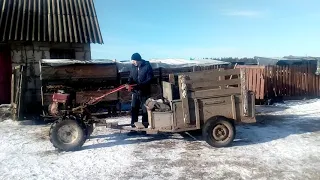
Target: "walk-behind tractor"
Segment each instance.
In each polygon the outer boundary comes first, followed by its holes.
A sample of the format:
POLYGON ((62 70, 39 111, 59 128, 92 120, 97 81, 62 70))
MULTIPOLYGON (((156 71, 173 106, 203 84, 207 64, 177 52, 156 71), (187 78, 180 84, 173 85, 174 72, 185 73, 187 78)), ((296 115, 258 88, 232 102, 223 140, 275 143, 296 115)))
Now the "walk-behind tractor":
POLYGON ((51 143, 60 150, 69 151, 80 149, 93 131, 94 126, 104 126, 111 128, 139 131, 143 131, 149 134, 155 134, 163 132, 176 133, 197 130, 202 130, 202 135, 205 141, 210 145, 214 147, 224 147, 229 145, 234 139, 236 132, 235 125, 238 123, 252 123, 256 122, 255 115, 255 98, 254 93, 247 91, 244 71, 239 69, 232 69, 226 70, 222 69, 205 71, 185 73, 177 75, 170 75, 169 82, 162 82, 163 92, 163 97, 162 101, 149 99, 145 105, 148 111, 149 127, 145 128, 140 121, 136 123, 134 128, 129 123, 124 125, 112 122, 108 122, 108 119, 100 119, 93 117, 88 108, 112 93, 125 89, 124 85, 117 88, 78 107, 73 108, 68 105, 68 94, 60 92, 53 95, 53 102, 51 106, 51 113, 59 114, 59 119, 52 124, 49 135, 51 143), (60 109, 57 107, 64 107, 60 109))

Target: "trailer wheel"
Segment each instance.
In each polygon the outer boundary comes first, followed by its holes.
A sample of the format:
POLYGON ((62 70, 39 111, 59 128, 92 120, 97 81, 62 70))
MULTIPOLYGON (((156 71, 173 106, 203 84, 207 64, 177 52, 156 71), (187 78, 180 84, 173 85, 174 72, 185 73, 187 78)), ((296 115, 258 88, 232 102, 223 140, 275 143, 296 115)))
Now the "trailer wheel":
POLYGON ((75 120, 69 119, 59 119, 52 124, 49 135, 50 137, 50 141, 53 145, 56 148, 63 151, 72 151, 80 149, 85 142, 87 138, 86 127, 75 120))
POLYGON ((234 140, 235 136, 235 127, 233 123, 228 119, 224 117, 214 117, 208 120, 207 120, 203 127, 202 132, 203 137, 208 144, 214 147, 225 147, 229 145, 234 140))

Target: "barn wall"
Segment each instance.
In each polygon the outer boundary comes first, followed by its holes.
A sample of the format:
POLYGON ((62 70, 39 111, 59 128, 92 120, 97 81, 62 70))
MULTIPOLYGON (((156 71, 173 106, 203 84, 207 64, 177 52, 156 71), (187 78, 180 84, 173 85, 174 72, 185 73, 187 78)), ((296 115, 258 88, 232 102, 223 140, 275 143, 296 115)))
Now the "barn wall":
POLYGON ((78 60, 87 60, 91 59, 90 44, 70 43, 57 43, 35 42, 30 43, 18 42, 10 42, 9 44, 11 49, 12 67, 20 65, 25 65, 27 70, 26 75, 26 82, 27 80, 26 86, 25 103, 28 104, 33 103, 37 103, 41 102, 41 95, 40 91, 41 87, 40 74, 39 61, 42 59, 50 59, 50 48, 69 49, 73 49, 75 52, 75 58, 78 60))

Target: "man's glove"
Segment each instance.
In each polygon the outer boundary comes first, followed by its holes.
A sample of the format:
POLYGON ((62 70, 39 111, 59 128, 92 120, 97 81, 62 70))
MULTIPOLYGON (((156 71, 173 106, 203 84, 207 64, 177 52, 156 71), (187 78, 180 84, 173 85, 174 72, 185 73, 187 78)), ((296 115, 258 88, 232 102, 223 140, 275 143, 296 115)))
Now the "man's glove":
POLYGON ((131 92, 133 89, 133 87, 136 85, 125 84, 125 88, 129 91, 131 92))

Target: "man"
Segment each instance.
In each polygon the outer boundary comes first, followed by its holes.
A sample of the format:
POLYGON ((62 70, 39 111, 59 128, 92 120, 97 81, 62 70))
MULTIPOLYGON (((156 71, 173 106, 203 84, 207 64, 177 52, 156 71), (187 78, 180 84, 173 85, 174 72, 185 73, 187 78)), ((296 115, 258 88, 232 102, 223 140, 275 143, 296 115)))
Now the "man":
POLYGON ((153 75, 153 70, 149 62, 145 60, 142 59, 139 53, 134 53, 131 58, 132 64, 132 65, 128 81, 128 84, 135 84, 137 85, 133 87, 132 92, 131 114, 131 127, 135 127, 134 123, 138 122, 138 118, 140 107, 142 110, 142 124, 147 128, 149 124, 148 123, 148 116, 146 108, 144 104, 151 94, 151 80, 153 79, 154 73, 153 75))

